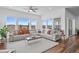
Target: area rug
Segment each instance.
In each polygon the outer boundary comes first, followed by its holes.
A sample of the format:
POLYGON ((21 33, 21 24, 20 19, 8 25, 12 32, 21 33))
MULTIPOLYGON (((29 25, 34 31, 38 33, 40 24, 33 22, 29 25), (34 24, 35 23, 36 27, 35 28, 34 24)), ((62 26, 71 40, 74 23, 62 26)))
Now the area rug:
POLYGON ((13 42, 8 43, 7 45, 7 49, 15 49, 16 51, 16 53, 41 53, 59 44, 56 42, 52 42, 54 41, 47 40, 43 38, 38 38, 42 40, 39 41, 28 45, 26 42, 26 40, 19 41, 13 42))

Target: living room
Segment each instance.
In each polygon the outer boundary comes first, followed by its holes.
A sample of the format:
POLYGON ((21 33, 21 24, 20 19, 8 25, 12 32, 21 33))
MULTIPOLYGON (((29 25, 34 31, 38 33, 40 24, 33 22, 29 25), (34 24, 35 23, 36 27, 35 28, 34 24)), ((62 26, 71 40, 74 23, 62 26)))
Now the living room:
POLYGON ((53 6, 3 6, 5 7, 0 7, 0 14, 1 12, 0 17, 1 21, 0 24, 0 28, 4 28, 2 27, 5 26, 8 28, 7 37, 6 36, 7 40, 5 41, 7 41, 6 45, 8 46, 2 48, 5 48, 1 50, 2 52, 6 51, 7 52, 25 53, 35 53, 50 52, 48 51, 51 47, 52 48, 56 46, 60 44, 59 43, 61 37, 63 41, 64 40, 71 36, 76 34, 75 29, 75 17, 70 11, 68 8, 72 8, 73 7, 65 6, 55 6, 57 7, 53 6), (72 22, 70 25, 69 21, 70 20, 68 19, 72 19, 72 21, 70 21, 71 22, 72 22), (63 39, 62 37, 64 37, 63 39))

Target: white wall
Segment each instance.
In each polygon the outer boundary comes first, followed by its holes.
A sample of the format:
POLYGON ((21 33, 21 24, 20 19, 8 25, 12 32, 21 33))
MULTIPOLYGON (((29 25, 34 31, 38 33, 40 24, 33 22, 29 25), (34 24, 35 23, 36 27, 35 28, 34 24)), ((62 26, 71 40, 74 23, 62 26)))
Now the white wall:
POLYGON ((50 18, 56 18, 63 17, 63 16, 65 13, 65 8, 58 8, 60 9, 56 9, 52 10, 54 9, 51 10, 43 11, 41 15, 42 15, 42 20, 44 20, 50 18))
POLYGON ((75 24, 77 29, 79 29, 79 16, 76 16, 76 19, 75 24))
POLYGON ((65 17, 66 25, 65 23, 66 29, 66 34, 68 38, 68 32, 69 34, 68 28, 69 24, 68 26, 69 22, 68 21, 69 19, 72 20, 72 35, 76 34, 75 33, 75 15, 68 10, 66 8, 65 13, 65 17))
MULTIPOLYGON (((29 19, 41 20, 41 16, 39 15, 32 14, 21 12, 14 10, 1 7, 0 8, 0 27, 1 27, 6 24, 6 17, 8 16, 12 16, 16 18, 17 19, 21 17, 25 17, 29 19)), ((40 28, 40 25, 36 26, 39 28, 40 28)), ((39 21, 38 20, 38 22, 39 22, 39 21)))

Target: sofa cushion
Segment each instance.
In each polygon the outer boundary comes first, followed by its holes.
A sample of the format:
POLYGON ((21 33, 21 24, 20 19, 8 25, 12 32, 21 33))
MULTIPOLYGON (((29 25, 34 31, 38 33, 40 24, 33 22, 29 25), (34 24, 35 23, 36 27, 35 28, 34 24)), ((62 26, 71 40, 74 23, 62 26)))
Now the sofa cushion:
POLYGON ((50 30, 48 30, 47 33, 48 34, 50 35, 52 31, 50 30))

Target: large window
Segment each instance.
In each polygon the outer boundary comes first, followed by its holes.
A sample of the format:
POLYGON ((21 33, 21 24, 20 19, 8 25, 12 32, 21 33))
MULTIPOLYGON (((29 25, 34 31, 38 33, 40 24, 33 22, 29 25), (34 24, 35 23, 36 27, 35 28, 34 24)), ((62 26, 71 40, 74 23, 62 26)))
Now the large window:
POLYGON ((9 17, 8 15, 6 24, 9 25, 16 25, 16 19, 14 17, 10 16, 9 17))
POLYGON ((20 18, 18 21, 19 28, 20 27, 25 27, 29 29, 29 19, 24 18, 20 18))
POLYGON ((52 29, 53 24, 53 20, 52 19, 48 19, 50 20, 47 20, 47 27, 48 29, 52 29))
POLYGON ((47 27, 49 30, 51 28, 52 29, 53 24, 53 20, 51 19, 47 20, 44 20, 42 26, 43 30, 44 29, 47 27))
POLYGON ((47 25, 47 20, 44 20, 42 26, 43 29, 45 29, 47 25))
POLYGON ((31 29, 34 30, 36 29, 37 21, 36 20, 32 20, 30 21, 31 25, 31 29))
POLYGON ((16 22, 16 18, 12 17, 13 16, 8 16, 6 19, 6 24, 10 32, 14 30, 15 28, 16 22))

